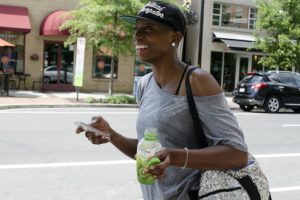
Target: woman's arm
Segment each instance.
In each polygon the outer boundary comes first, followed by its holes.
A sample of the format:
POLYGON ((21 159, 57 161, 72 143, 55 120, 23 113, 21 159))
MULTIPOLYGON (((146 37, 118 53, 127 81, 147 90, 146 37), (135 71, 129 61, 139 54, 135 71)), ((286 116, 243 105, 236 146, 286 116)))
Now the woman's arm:
MULTIPOLYGON (((96 136, 95 133, 91 132, 86 132, 85 134, 89 141, 90 141, 94 144, 101 144, 106 143, 110 141, 113 145, 126 155, 135 160, 135 156, 138 142, 137 139, 133 139, 125 137, 118 133, 110 127, 109 123, 102 117, 101 116, 97 116, 92 118, 93 122, 90 125, 95 128, 99 130, 107 133, 111 136, 108 138, 104 136, 96 136)), ((80 127, 76 129, 76 133, 80 133, 84 130, 80 127)))
POLYGON ((230 147, 223 145, 217 145, 209 147, 195 150, 196 149, 191 149, 187 150, 181 149, 165 149, 169 152, 170 158, 170 165, 181 167, 185 165, 186 161, 186 168, 206 169, 213 170, 221 170, 238 168, 243 167, 247 165, 248 153, 234 149, 230 147))
POLYGON ((133 159, 135 159, 136 152, 137 148, 137 143, 138 143, 137 139, 135 139, 127 138, 123 136, 115 131, 111 129, 110 135, 111 134, 110 138, 110 142, 122 152, 129 157, 133 159))

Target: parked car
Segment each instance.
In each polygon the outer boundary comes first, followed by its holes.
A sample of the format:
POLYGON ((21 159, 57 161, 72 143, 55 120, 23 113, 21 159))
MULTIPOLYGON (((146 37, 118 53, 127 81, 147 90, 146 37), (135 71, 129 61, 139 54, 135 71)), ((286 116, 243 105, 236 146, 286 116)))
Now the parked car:
POLYGON ((246 111, 250 111, 256 107, 263 108, 267 112, 274 113, 279 111, 283 107, 292 109, 296 112, 300 113, 300 74, 291 72, 283 71, 271 71, 264 73, 252 73, 248 74, 248 76, 241 80, 233 92, 233 101, 238 104, 242 110, 246 111))
MULTIPOLYGON (((47 84, 52 83, 57 83, 58 74, 57 67, 58 66, 49 66, 45 68, 44 69, 43 83, 47 84)), ((71 66, 67 66, 65 69, 64 71, 63 67, 60 71, 60 82, 63 83, 72 83, 73 81, 73 67, 71 66), (65 75, 65 71, 66 69, 66 78, 65 75)))

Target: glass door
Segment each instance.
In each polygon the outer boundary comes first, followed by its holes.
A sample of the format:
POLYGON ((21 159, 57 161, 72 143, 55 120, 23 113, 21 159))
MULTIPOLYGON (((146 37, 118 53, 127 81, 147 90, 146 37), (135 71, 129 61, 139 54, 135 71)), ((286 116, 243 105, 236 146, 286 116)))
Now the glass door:
POLYGON ((73 52, 72 48, 68 47, 64 47, 63 43, 59 42, 46 42, 44 48, 44 56, 43 79, 43 90, 64 91, 73 91, 74 87, 72 86, 73 78, 73 52))
POLYGON ((225 53, 224 64, 223 72, 223 76, 222 87, 224 92, 231 92, 234 90, 234 86, 236 78, 235 73, 236 75, 236 69, 237 55, 233 53, 225 53))
POLYGON ((250 59, 251 61, 250 57, 246 56, 238 56, 237 61, 236 74, 236 78, 235 87, 236 87, 239 81, 243 79, 243 78, 247 76, 247 74, 250 70, 251 66, 250 59))

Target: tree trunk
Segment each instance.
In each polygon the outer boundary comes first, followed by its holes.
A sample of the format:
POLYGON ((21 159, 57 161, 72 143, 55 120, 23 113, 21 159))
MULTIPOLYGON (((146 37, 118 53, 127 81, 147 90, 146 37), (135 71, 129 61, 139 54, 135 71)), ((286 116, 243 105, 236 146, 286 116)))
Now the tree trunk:
MULTIPOLYGON (((115 47, 116 39, 117 35, 116 32, 114 33, 112 49, 111 62, 111 70, 110 74, 111 72, 109 87, 109 96, 112 96, 113 94, 113 85, 115 64, 115 47)), ((115 11, 114 16, 114 30, 116 29, 117 21, 117 11, 115 11)), ((117 1, 116 3, 118 3, 117 1)))

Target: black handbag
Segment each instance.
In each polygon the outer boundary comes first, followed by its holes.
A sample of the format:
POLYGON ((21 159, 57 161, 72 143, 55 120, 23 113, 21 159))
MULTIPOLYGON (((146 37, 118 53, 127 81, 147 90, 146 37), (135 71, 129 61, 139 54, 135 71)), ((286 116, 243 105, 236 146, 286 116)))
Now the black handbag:
MULTIPOLYGON (((201 175, 199 189, 197 197, 195 198, 190 193, 190 198, 208 200, 271 200, 271 196, 269 190, 269 186, 268 181, 255 158, 249 153, 248 166, 240 169, 228 170, 204 170, 201 175)), ((189 107, 191 113, 198 142, 201 148, 209 147, 207 143, 198 113, 194 100, 190 83, 189 78, 191 74, 196 68, 190 68, 187 73, 185 82, 187 99, 189 107)))

